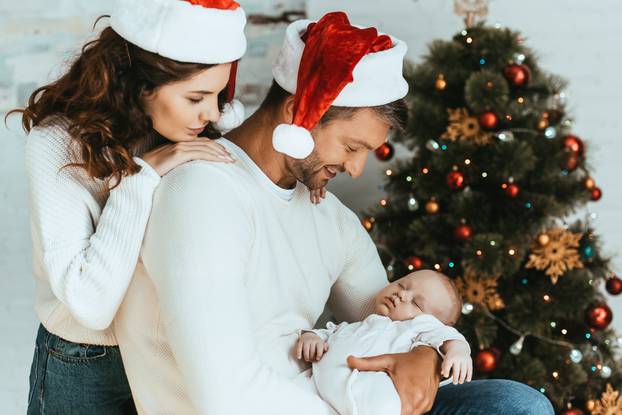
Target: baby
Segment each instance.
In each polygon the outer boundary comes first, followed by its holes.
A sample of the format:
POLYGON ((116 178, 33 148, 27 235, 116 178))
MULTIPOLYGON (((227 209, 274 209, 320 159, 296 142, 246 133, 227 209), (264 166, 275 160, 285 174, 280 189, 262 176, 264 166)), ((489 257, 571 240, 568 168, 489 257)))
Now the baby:
POLYGON ((391 353, 407 352, 417 345, 428 345, 436 348, 443 358, 441 373, 446 378, 453 377, 442 382, 440 387, 452 381, 456 384, 472 380, 472 361, 470 357, 470 348, 464 337, 450 325, 457 323, 461 310, 461 298, 454 285, 446 275, 430 270, 421 270, 410 274, 388 285, 376 295, 374 312, 361 322, 334 324, 329 322, 326 329, 302 330, 296 348, 297 357, 313 363, 312 377, 320 396, 341 415, 399 415, 401 411, 401 401, 390 378, 385 372, 361 372, 348 368, 347 359, 350 355, 362 357, 391 353))

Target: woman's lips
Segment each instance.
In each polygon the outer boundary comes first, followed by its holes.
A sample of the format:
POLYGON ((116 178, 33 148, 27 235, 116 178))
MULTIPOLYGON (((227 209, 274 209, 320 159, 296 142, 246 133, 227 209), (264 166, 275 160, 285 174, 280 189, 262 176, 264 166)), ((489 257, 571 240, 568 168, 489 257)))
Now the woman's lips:
POLYGON ((331 171, 332 169, 327 168, 329 167, 325 167, 324 169, 328 178, 331 179, 335 177, 337 173, 338 172, 332 171, 331 171))
POLYGON ((196 129, 190 128, 187 129, 193 134, 197 135, 201 133, 205 128, 205 127, 196 129))

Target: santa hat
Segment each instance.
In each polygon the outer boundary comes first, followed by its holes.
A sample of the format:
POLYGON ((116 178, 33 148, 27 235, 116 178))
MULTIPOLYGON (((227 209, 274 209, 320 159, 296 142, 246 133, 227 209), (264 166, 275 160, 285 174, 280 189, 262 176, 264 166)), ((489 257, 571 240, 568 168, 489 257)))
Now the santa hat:
POLYGON ((310 132, 317 124, 331 105, 347 107, 367 107, 387 104, 404 97, 408 91, 408 85, 403 76, 403 60, 407 49, 406 44, 398 39, 385 34, 379 34, 375 28, 359 28, 351 25, 346 14, 341 11, 325 14, 317 23, 304 20, 294 22, 287 28, 284 42, 273 69, 274 79, 283 89, 294 95, 293 123, 277 125, 273 133, 273 146, 278 151, 299 159, 305 158, 313 151, 314 142, 310 132))
POLYGON ((111 17, 111 27, 123 38, 141 48, 167 58, 181 62, 211 64, 219 64, 232 62, 232 66, 228 88, 228 99, 217 127, 235 128, 235 122, 241 123, 244 117, 243 108, 240 102, 233 99, 237 62, 246 51, 246 39, 244 32, 246 17, 244 10, 234 0, 116 0, 111 17))

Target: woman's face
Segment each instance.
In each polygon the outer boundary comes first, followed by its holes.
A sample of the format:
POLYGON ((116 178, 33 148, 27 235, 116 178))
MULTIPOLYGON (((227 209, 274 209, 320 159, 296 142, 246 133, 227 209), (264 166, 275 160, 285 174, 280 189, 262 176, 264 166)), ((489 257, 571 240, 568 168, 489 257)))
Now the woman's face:
POLYGON ((193 141, 205 128, 209 122, 217 122, 220 116, 218 105, 218 94, 227 86, 231 64, 220 64, 204 70, 185 80, 167 84, 157 88, 145 101, 146 114, 151 117, 153 128, 161 135, 172 142, 193 141))

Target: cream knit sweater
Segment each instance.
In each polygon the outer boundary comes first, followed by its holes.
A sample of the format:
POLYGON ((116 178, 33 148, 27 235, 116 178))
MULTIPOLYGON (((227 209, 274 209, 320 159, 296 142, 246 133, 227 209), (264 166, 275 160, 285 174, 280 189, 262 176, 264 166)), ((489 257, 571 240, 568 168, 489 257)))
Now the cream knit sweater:
POLYGON ((273 415, 321 415, 331 413, 329 406, 315 394, 302 388, 293 380, 309 366, 292 354, 299 330, 312 328, 328 302, 337 318, 352 321, 363 320, 373 308, 373 300, 378 291, 387 285, 387 277, 374 244, 355 214, 330 193, 319 205, 311 204, 306 187, 298 182, 290 200, 284 200, 281 189, 268 178, 238 146, 224 138, 219 140, 239 161, 229 164, 195 161, 176 168, 164 177, 154 196, 154 203, 137 269, 115 321, 115 328, 132 392, 140 414, 273 415))
MULTIPOLYGON (((57 116, 32 130, 27 139, 26 148, 26 162, 29 184, 33 269, 36 285, 36 313, 47 330, 63 338, 74 342, 107 345, 116 345, 116 339, 110 325, 124 296, 134 271, 151 207, 153 193, 161 177, 141 158, 133 158, 142 168, 139 173, 124 178, 116 189, 110 191, 104 181, 91 179, 82 168, 62 166, 80 159, 77 143, 67 134, 68 121, 57 116)), ((143 151, 154 146, 153 142, 145 144, 143 151)))

